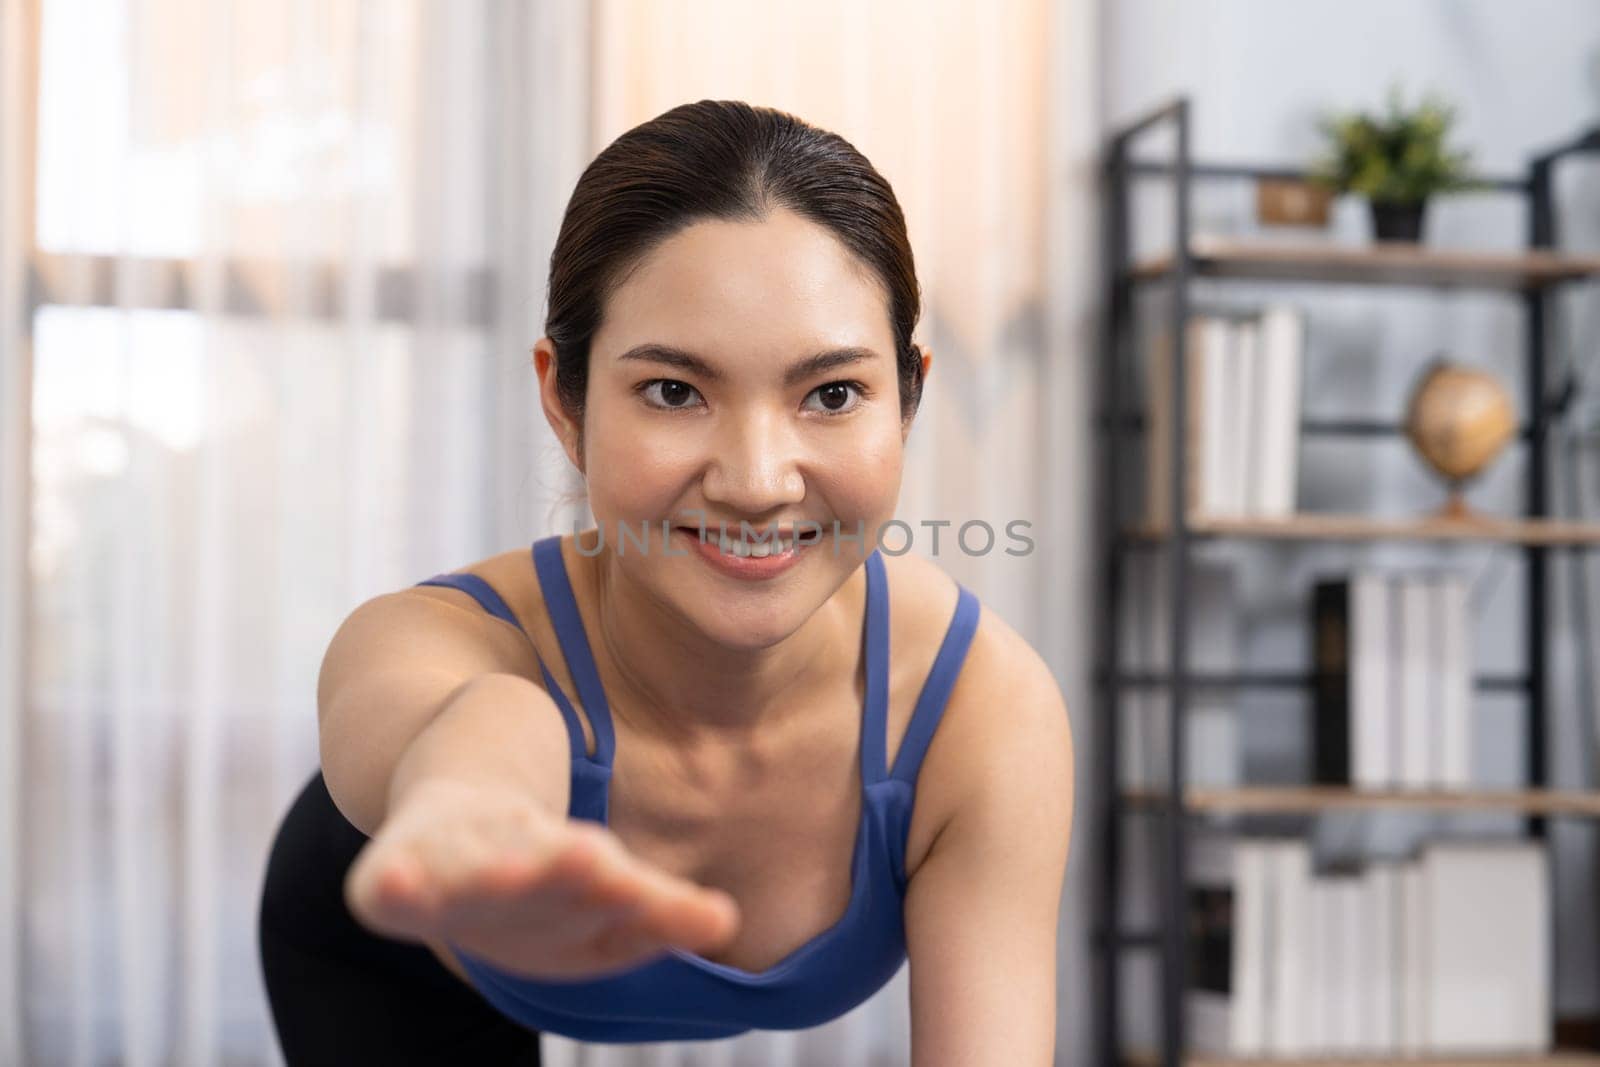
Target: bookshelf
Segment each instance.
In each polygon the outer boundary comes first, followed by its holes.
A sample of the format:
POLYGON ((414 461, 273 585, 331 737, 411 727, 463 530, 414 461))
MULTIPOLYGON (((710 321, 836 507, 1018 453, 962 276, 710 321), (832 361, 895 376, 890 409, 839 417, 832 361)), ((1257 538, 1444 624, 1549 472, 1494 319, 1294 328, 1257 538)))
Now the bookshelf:
MULTIPOLYGON (((1190 270, 1202 277, 1372 285, 1404 285, 1450 288, 1524 290, 1600 276, 1600 256, 1572 256, 1539 249, 1513 254, 1431 249, 1408 244, 1381 244, 1366 248, 1343 246, 1249 244, 1197 237, 1190 243, 1190 270)), ((1136 281, 1162 280, 1174 272, 1177 260, 1170 253, 1141 262, 1131 272, 1136 281)))
MULTIPOLYGON (((1308 541, 1366 541, 1389 540, 1493 542, 1515 545, 1567 546, 1600 544, 1600 523, 1536 518, 1489 517, 1471 520, 1440 518, 1387 518, 1326 513, 1303 513, 1280 519, 1207 517, 1191 513, 1185 523, 1189 538, 1274 539, 1308 541)), ((1128 536, 1135 541, 1160 542, 1172 537, 1172 529, 1138 524, 1129 527, 1128 536)))
MULTIPOLYGON (((1476 790, 1468 791, 1351 789, 1333 786, 1275 786, 1230 788, 1186 788, 1183 795, 1183 808, 1191 813, 1311 814, 1337 810, 1386 809, 1432 811, 1499 811, 1558 816, 1600 817, 1600 793, 1591 791, 1525 790, 1476 790)), ((1130 809, 1156 810, 1168 804, 1167 793, 1133 788, 1122 793, 1130 809)))
MULTIPOLYGON (((1328 1067, 1389 1062, 1454 1067, 1496 1064, 1600 1067, 1600 1053, 1564 1048, 1543 1056, 1323 1059, 1225 1058, 1197 1055, 1185 1041, 1187 840, 1197 819, 1243 813, 1309 815, 1342 810, 1501 811, 1524 816, 1528 834, 1548 846, 1548 818, 1600 818, 1600 793, 1550 789, 1547 717, 1547 562, 1552 549, 1579 550, 1600 544, 1600 523, 1563 520, 1550 515, 1549 430, 1565 408, 1554 396, 1545 348, 1553 294, 1570 283, 1600 279, 1600 257, 1557 251, 1553 174, 1562 159, 1600 151, 1600 128, 1531 159, 1526 174, 1490 180, 1492 191, 1522 198, 1529 212, 1526 249, 1498 252, 1393 244, 1359 247, 1210 238, 1193 233, 1189 199, 1196 182, 1304 176, 1289 169, 1207 164, 1191 158, 1191 103, 1182 97, 1113 132, 1104 164, 1107 205, 1104 254, 1110 299, 1100 381, 1100 610, 1096 676, 1097 755, 1094 784, 1100 820, 1095 893, 1095 1063, 1163 1067, 1328 1067), (1219 538, 1249 543, 1468 542, 1502 546, 1526 556, 1527 592, 1523 598, 1526 674, 1506 679, 1476 679, 1476 687, 1506 690, 1526 699, 1523 787, 1499 790, 1375 790, 1316 785, 1209 789, 1185 783, 1184 711, 1197 690, 1220 686, 1306 686, 1301 674, 1204 676, 1189 671, 1188 587, 1193 546, 1219 538), (1525 309, 1525 396, 1533 398, 1519 442, 1528 449, 1525 505, 1521 515, 1472 519, 1305 513, 1270 519, 1197 514, 1187 506, 1185 329, 1194 313, 1189 288, 1199 279, 1498 291, 1525 309), (1123 483, 1141 474, 1125 469, 1128 437, 1147 429, 1132 388, 1135 293, 1149 286, 1164 286, 1168 300, 1173 431, 1168 437, 1166 497, 1175 520, 1159 528, 1127 515, 1123 483), (1126 558, 1133 552, 1164 552, 1168 565, 1161 593, 1169 603, 1170 669, 1141 673, 1122 669, 1122 612, 1126 558), (1118 712, 1123 692, 1134 686, 1154 686, 1168 694, 1162 789, 1129 789, 1122 784, 1118 712), (1159 820, 1161 858, 1157 928, 1128 932, 1120 922, 1123 827, 1129 816, 1159 820), (1158 1049, 1120 1048, 1120 965, 1127 952, 1155 952, 1159 976, 1158 1049), (1133 262, 1131 183, 1150 176, 1172 182, 1171 251, 1133 262), (1133 148, 1155 128, 1173 133, 1171 162, 1135 158, 1133 148)), ((1374 422, 1323 425, 1302 419, 1299 433, 1401 434, 1401 426, 1374 422)))

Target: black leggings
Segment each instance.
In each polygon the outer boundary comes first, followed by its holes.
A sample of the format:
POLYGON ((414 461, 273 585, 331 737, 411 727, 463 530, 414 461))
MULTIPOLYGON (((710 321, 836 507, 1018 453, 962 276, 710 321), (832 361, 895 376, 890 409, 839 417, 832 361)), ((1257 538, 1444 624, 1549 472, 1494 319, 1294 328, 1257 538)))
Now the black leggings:
POLYGON ((368 1064, 400 1065, 469 1064, 491 1067, 540 1067, 540 1035, 499 1012, 420 944, 387 938, 369 931, 354 919, 343 900, 343 883, 348 868, 368 838, 342 815, 330 798, 320 769, 306 785, 280 824, 270 855, 258 917, 259 949, 271 1012, 283 1053, 290 1067, 368 1064))

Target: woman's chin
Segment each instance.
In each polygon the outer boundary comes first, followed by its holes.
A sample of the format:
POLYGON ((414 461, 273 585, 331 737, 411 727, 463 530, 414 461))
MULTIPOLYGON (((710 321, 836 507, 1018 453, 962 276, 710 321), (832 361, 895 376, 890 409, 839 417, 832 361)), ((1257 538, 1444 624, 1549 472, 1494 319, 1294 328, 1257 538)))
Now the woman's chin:
POLYGON ((796 614, 791 620, 789 611, 779 615, 773 610, 741 610, 735 609, 705 611, 703 607, 691 613, 691 618, 697 618, 703 635, 718 645, 731 650, 757 652, 774 646, 791 636, 804 622, 804 615, 796 614))

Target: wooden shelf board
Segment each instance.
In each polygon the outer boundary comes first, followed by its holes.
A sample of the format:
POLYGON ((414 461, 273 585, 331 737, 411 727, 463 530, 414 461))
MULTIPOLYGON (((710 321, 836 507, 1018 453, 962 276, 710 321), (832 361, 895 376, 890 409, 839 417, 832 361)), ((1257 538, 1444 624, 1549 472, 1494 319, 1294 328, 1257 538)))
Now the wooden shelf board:
MULTIPOLYGON (((1600 1054, 1584 1051, 1559 1050, 1543 1055, 1446 1055, 1397 1057, 1388 1059, 1374 1056, 1358 1058, 1286 1058, 1256 1057, 1248 1058, 1195 1055, 1186 1056, 1183 1061, 1185 1067, 1597 1067, 1600 1063, 1600 1054)), ((1133 1067, 1153 1067, 1161 1061, 1155 1053, 1141 1050, 1123 1055, 1124 1061, 1133 1067)))
MULTIPOLYGON (((1355 514, 1303 513, 1281 518, 1188 516, 1188 526, 1193 536, 1299 540, 1428 540, 1481 541, 1543 545, 1600 544, 1600 523, 1552 519, 1487 517, 1464 520, 1427 516, 1416 518, 1384 518, 1355 514)), ((1163 540, 1170 531, 1144 523, 1131 529, 1133 536, 1146 540, 1163 540)))
MULTIPOLYGON (((1564 254, 1552 251, 1488 252, 1433 248, 1406 243, 1378 243, 1367 246, 1329 245, 1278 245, 1200 237, 1191 243, 1192 262, 1197 275, 1269 280, 1519 289, 1600 276, 1600 256, 1564 254)), ((1132 272, 1136 279, 1155 279, 1169 274, 1174 266, 1171 252, 1140 263, 1132 272)))
MULTIPOLYGON (((1357 790, 1339 786, 1275 786, 1228 788, 1192 788, 1186 791, 1186 809, 1198 812, 1302 813, 1335 810, 1388 808, 1449 811, 1474 810, 1513 811, 1534 814, 1600 816, 1600 792, 1543 790, 1477 790, 1464 792, 1429 790, 1357 790)), ((1166 792, 1146 789, 1124 790, 1125 799, 1136 806, 1154 806, 1165 802, 1166 792)))

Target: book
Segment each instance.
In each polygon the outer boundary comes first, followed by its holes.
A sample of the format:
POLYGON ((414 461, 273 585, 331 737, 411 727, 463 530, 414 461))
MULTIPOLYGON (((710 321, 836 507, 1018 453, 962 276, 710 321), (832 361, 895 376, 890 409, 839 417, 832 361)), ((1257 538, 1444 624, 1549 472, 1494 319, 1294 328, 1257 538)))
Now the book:
POLYGON ((1424 788, 1434 785, 1438 779, 1435 740, 1439 735, 1435 691, 1437 672, 1432 647, 1437 633, 1434 598, 1430 588, 1431 579, 1428 575, 1406 574, 1397 576, 1399 603, 1400 627, 1394 644, 1398 652, 1401 698, 1396 710, 1401 731, 1399 784, 1407 788, 1424 788))
POLYGON ((1356 786, 1363 788, 1382 789, 1393 787, 1398 777, 1398 750, 1392 682, 1395 673, 1393 633, 1394 584, 1384 574, 1371 570, 1361 570, 1353 577, 1356 630, 1355 654, 1352 672, 1353 712, 1357 738, 1356 786))
POLYGON ((1344 577, 1316 581, 1311 597, 1313 772, 1315 782, 1373 789, 1386 788, 1394 782, 1394 768, 1388 676, 1391 666, 1389 584, 1382 574, 1363 569, 1344 577))
POLYGON ((1256 400, 1254 423, 1259 429, 1259 442, 1255 454, 1258 464, 1248 505, 1249 514, 1266 517, 1286 517, 1297 511, 1298 467, 1305 334, 1304 315, 1291 305, 1275 304, 1262 309, 1258 327, 1260 340, 1259 383, 1254 393, 1256 400))
MULTIPOLYGON (((1300 401, 1304 339, 1303 316, 1290 306, 1274 304, 1253 318, 1192 315, 1185 330, 1186 428, 1184 449, 1185 507, 1192 513, 1208 516, 1287 515, 1294 511, 1297 493, 1300 401)), ((1146 438, 1144 515, 1149 523, 1164 528, 1171 520, 1174 366, 1170 333, 1161 332, 1152 343, 1145 384, 1149 420, 1146 438)))
POLYGON ((1372 863, 1362 874, 1363 909, 1365 917, 1356 934, 1362 939, 1369 979, 1363 983, 1363 1011, 1365 1022, 1360 1052, 1378 1054, 1398 1053, 1398 1028, 1400 948, 1399 935, 1399 866, 1392 863, 1372 863))
POLYGON ((1442 787, 1459 790, 1470 788, 1473 780, 1473 695, 1473 672, 1469 642, 1470 622, 1467 578, 1459 573, 1448 573, 1436 585, 1439 613, 1440 672, 1438 720, 1440 732, 1439 747, 1439 779, 1442 787))
MULTIPOLYGON (((1174 422, 1173 414, 1172 347, 1169 334, 1161 332, 1154 338, 1148 361, 1144 364, 1145 376, 1144 388, 1146 420, 1144 444, 1145 495, 1143 509, 1145 521, 1154 527, 1165 528, 1171 523, 1170 494, 1172 490, 1171 439, 1174 422)), ((1191 511, 1196 500, 1195 469, 1193 463, 1185 463, 1187 506, 1191 511)), ((1188 416, 1190 428, 1198 414, 1191 382, 1188 416)), ((1186 459, 1193 453, 1187 447, 1184 451, 1186 459)))
POLYGON ((1223 834, 1198 834, 1191 844, 1187 895, 1188 959, 1189 986, 1184 1003, 1192 1048, 1223 1055, 1254 1055, 1266 1050, 1266 949, 1268 846, 1263 842, 1233 839, 1223 834))
POLYGON ((1424 967, 1428 978, 1422 999, 1425 1048, 1436 1053, 1540 1054, 1549 1050, 1551 954, 1547 846, 1538 840, 1431 842, 1422 851, 1420 866, 1421 920, 1425 926, 1424 967))
POLYGON ((1315 947, 1311 939, 1311 847, 1304 839, 1287 839, 1274 842, 1269 850, 1271 898, 1268 938, 1269 946, 1268 1033, 1269 1053, 1287 1056, 1304 1056, 1311 1052, 1311 972, 1316 963, 1315 947))
POLYGON ((1262 472, 1259 462, 1260 452, 1264 444, 1260 383, 1262 366, 1259 325, 1253 320, 1227 321, 1229 351, 1228 378, 1233 388, 1232 405, 1233 415, 1225 429, 1228 436, 1228 452, 1225 469, 1228 486, 1223 514, 1239 516, 1252 514, 1262 472))
POLYGON ((1235 906, 1235 937, 1231 963, 1231 985, 1234 996, 1230 1033, 1230 1052, 1240 1055, 1261 1055, 1268 1047, 1267 989, 1268 984, 1267 926, 1270 908, 1270 848, 1262 842, 1245 840, 1237 843, 1234 852, 1235 906))
POLYGON ((1335 1037, 1337 994, 1343 964, 1337 919, 1334 888, 1330 880, 1324 877, 1312 877, 1308 897, 1308 934, 1312 949, 1311 965, 1308 971, 1308 997, 1310 1009, 1308 1023, 1307 1052, 1313 1055, 1323 1055, 1332 1052, 1336 1043, 1335 1037))
POLYGON ((1200 458, 1198 474, 1200 513, 1209 516, 1236 516, 1242 509, 1238 493, 1243 479, 1235 475, 1242 452, 1241 421, 1236 405, 1240 363, 1232 329, 1226 319, 1202 317, 1197 322, 1188 352, 1194 368, 1188 379, 1197 384, 1201 411, 1197 424, 1200 458))
POLYGON ((1428 995, 1428 915, 1422 891, 1422 872, 1419 862, 1404 863, 1399 869, 1400 935, 1398 939, 1399 976, 1397 1010, 1397 1031, 1399 1051, 1404 1055, 1420 1055, 1431 1048, 1426 1006, 1428 995))
MULTIPOLYGON (((1163 330, 1155 336, 1146 368, 1147 432, 1145 436, 1145 492, 1144 513, 1147 522, 1159 528, 1170 527, 1172 482, 1175 475, 1171 460, 1172 438, 1174 430, 1175 365, 1171 334, 1163 330)), ((1215 486, 1207 487, 1208 437, 1215 438, 1215 423, 1207 419, 1205 404, 1209 401, 1221 407, 1226 397, 1207 389, 1203 367, 1207 362, 1202 350, 1211 331, 1204 317, 1196 316, 1190 319, 1184 333, 1186 382, 1185 440, 1182 452, 1184 463, 1184 507, 1190 513, 1206 510, 1215 486)))

